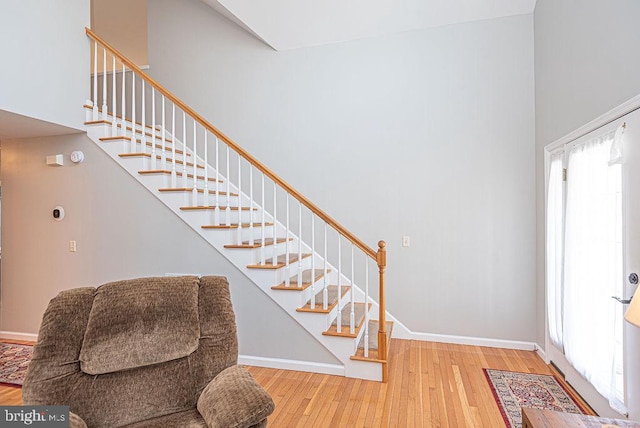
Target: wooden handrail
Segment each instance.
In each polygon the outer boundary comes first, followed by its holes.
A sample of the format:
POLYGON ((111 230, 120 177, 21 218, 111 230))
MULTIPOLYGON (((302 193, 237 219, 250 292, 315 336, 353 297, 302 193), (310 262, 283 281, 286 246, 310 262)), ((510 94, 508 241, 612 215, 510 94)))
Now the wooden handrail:
POLYGON ((366 254, 374 260, 377 260, 377 253, 343 226, 323 211, 285 181, 275 174, 268 168, 201 116, 152 78, 145 73, 135 64, 124 56, 117 50, 87 27, 85 27, 87 35, 92 39, 108 50, 120 60, 124 64, 155 88, 159 92, 199 123, 210 132, 216 136, 235 151, 247 161, 259 170, 310 210, 311 211, 366 254))

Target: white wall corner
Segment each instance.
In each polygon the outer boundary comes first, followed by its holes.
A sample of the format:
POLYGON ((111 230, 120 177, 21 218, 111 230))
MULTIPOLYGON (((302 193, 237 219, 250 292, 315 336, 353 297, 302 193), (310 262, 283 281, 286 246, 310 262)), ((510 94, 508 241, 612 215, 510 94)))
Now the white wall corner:
POLYGON ((549 362, 551 361, 547 359, 546 354, 543 347, 536 343, 534 344, 535 350, 534 348, 535 351, 542 360, 547 364, 551 363, 549 362))

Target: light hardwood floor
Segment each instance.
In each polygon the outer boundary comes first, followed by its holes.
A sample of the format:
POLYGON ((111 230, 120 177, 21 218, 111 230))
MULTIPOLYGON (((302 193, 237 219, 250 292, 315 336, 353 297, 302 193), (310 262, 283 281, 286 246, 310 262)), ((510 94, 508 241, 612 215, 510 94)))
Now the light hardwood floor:
MULTIPOLYGON (((389 384, 340 377, 283 370, 251 367, 250 371, 273 398, 277 408, 269 419, 269 427, 484 427, 493 428, 505 426, 482 369, 489 368, 551 375, 551 370, 535 352, 393 339, 390 348, 390 367, 389 384)), ((21 404, 20 388, 0 387, 0 404, 21 404)))

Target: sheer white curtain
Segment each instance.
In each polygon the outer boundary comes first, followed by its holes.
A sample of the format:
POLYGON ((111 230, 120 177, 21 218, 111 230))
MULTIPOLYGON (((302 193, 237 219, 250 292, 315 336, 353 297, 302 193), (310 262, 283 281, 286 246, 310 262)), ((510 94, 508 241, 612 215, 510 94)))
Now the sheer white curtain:
POLYGON ((624 406, 619 393, 622 388, 616 384, 618 377, 615 376, 616 336, 622 326, 617 313, 622 309, 610 296, 621 295, 622 286, 621 203, 621 172, 619 163, 610 164, 610 151, 617 133, 612 132, 573 146, 568 153, 568 165, 563 278, 563 315, 562 338, 567 359, 604 397, 608 398, 612 407, 623 412, 624 406))
POLYGON ((564 149, 551 154, 548 185, 547 204, 546 255, 547 289, 547 316, 550 339, 554 345, 560 349, 563 349, 562 322, 562 297, 563 289, 562 285, 563 261, 564 218, 563 177, 563 169, 564 149))

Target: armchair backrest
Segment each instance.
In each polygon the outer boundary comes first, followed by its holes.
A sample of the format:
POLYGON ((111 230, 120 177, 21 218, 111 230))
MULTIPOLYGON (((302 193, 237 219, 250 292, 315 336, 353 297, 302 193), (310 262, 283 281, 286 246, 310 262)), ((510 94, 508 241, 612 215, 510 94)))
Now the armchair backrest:
POLYGON ((81 288, 63 291, 51 301, 44 315, 38 338, 23 387, 23 402, 32 405, 69 405, 71 411, 82 417, 89 427, 116 427, 195 408, 198 397, 207 384, 222 370, 237 363, 238 351, 236 325, 226 277, 202 276, 144 278, 109 283, 96 288, 81 288))

